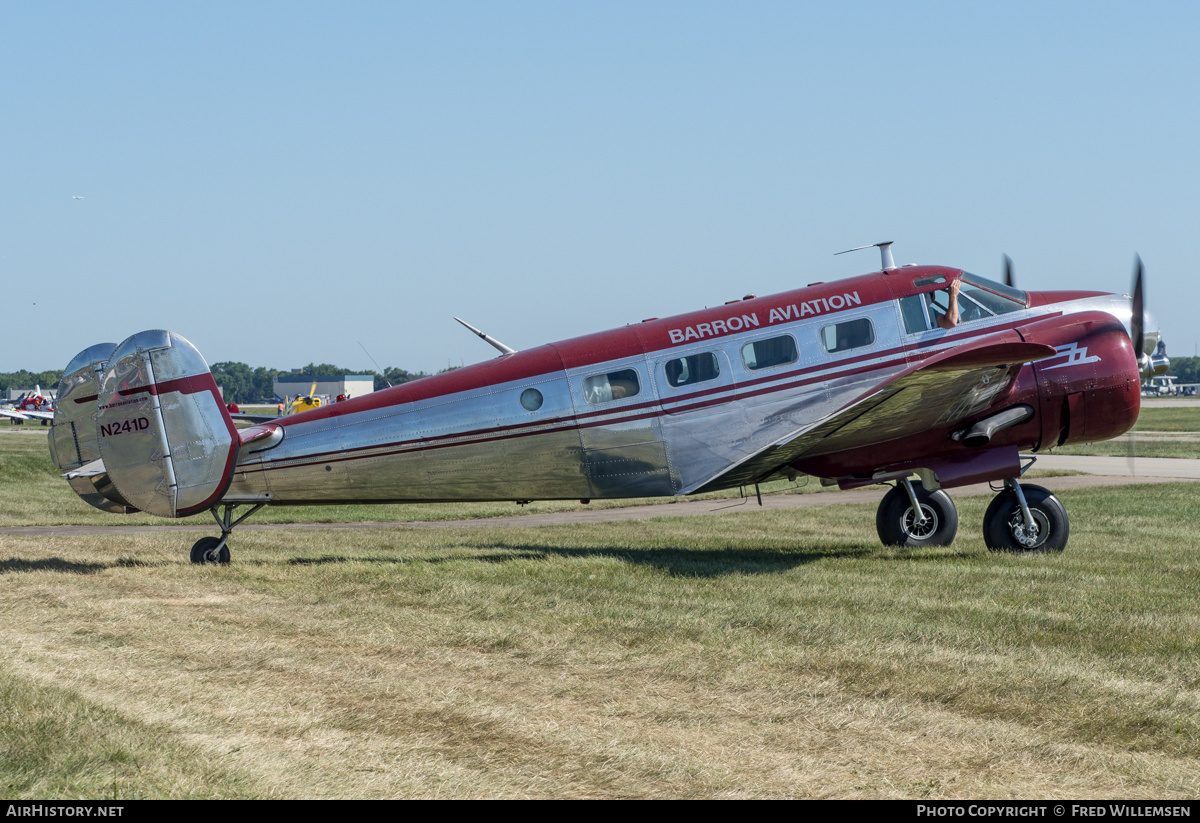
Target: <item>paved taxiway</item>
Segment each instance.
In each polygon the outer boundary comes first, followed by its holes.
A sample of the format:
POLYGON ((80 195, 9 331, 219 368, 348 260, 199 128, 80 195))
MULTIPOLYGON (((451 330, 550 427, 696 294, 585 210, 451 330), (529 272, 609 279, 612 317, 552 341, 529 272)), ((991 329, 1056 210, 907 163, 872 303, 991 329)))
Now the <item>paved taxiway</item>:
POLYGON ((1200 407, 1200 397, 1183 397, 1165 398, 1143 397, 1140 404, 1144 408, 1167 408, 1190 407, 1200 407))

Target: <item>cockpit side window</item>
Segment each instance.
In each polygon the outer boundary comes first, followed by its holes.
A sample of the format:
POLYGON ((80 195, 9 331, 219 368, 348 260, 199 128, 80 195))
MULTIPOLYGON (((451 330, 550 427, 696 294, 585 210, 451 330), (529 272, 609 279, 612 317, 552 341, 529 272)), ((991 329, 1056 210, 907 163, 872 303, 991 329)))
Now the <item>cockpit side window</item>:
POLYGON ((1025 292, 978 276, 964 271, 962 292, 994 314, 1002 314, 1024 309, 1028 304, 1028 298, 1025 292))
MULTIPOLYGON (((1000 314, 1021 310, 1026 306, 1026 294, 1019 290, 964 272, 959 282, 960 286, 957 301, 959 324, 989 319, 1000 314)), ((950 313, 949 287, 927 290, 930 285, 941 286, 950 282, 946 276, 938 274, 918 278, 913 281, 915 287, 926 287, 926 291, 902 298, 898 301, 906 332, 912 334, 939 328, 949 328, 949 324, 942 319, 950 313)))
POLYGON ((900 299, 899 303, 905 327, 907 334, 913 334, 929 330, 929 322, 926 315, 923 295, 918 294, 905 297, 900 299))
POLYGON ((992 312, 982 306, 965 293, 965 287, 959 294, 959 302, 960 322, 968 322, 988 318, 994 316, 992 312))

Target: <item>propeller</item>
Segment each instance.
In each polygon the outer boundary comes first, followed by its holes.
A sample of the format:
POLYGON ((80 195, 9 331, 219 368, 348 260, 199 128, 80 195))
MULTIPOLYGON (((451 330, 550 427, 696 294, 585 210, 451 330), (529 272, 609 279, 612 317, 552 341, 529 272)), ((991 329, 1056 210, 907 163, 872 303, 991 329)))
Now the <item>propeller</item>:
MULTIPOLYGON (((1144 268, 1140 255, 1135 255, 1135 261, 1131 307, 1130 335, 1135 356, 1140 363, 1143 356, 1145 320, 1144 309, 1144 268)), ((1136 475, 1136 436, 1137 422, 1129 432, 1128 466, 1130 476, 1136 475)))
POLYGON ((1140 360, 1143 355, 1145 318, 1144 313, 1144 287, 1143 283, 1144 269, 1140 255, 1136 255, 1132 303, 1132 313, 1130 331, 1131 339, 1136 357, 1140 360))
POLYGON ((1011 258, 1006 253, 1004 256, 1004 281, 1005 285, 1011 288, 1015 288, 1015 283, 1011 258))

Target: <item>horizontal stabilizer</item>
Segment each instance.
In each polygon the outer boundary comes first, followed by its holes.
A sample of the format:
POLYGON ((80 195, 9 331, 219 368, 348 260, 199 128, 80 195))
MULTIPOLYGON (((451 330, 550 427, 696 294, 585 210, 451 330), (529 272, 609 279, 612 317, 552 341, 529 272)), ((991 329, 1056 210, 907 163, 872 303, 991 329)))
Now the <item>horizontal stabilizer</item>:
POLYGON ((126 514, 139 511, 122 498, 108 476, 102 460, 98 459, 75 470, 67 472, 64 476, 68 483, 81 499, 100 510, 112 513, 126 514))

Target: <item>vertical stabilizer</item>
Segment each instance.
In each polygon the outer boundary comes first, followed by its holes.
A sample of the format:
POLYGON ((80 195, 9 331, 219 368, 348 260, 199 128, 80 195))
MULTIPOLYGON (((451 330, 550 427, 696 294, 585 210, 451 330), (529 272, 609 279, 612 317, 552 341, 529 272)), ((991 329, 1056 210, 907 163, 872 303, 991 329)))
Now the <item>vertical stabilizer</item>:
POLYGON ((100 381, 96 415, 99 449, 107 475, 125 500, 142 511, 165 517, 183 517, 214 506, 229 487, 236 459, 238 436, 204 358, 186 339, 170 331, 152 330, 137 333, 117 346, 100 381))
POLYGON ((128 513, 138 510, 122 498, 109 479, 101 461, 96 421, 99 381, 116 347, 116 343, 102 343, 91 346, 75 356, 67 366, 58 387, 53 423, 49 438, 49 448, 52 461, 64 473, 68 483, 81 499, 98 509, 113 513, 128 513))

